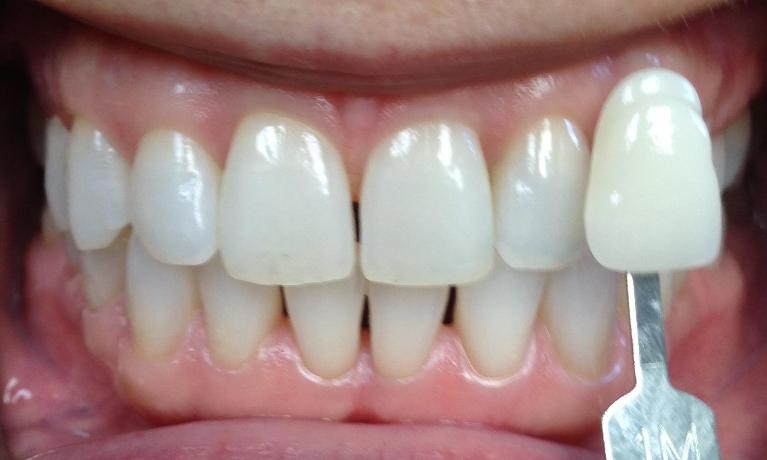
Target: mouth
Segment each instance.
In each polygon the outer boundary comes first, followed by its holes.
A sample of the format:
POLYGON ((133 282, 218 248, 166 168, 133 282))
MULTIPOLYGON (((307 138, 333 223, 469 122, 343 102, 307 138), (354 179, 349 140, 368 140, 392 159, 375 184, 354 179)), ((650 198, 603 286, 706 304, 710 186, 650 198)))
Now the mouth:
MULTIPOLYGON (((660 29, 632 28, 605 40, 555 52, 546 47, 528 47, 529 58, 457 59, 385 59, 376 53, 346 54, 321 67, 323 53, 290 54, 282 61, 258 61, 193 42, 159 41, 153 28, 143 38, 130 23, 121 27, 80 15, 90 26, 37 6, 15 5, 14 50, 20 51, 3 78, 3 135, 8 147, 0 157, 0 293, 5 304, 0 317, 0 375, 3 385, 2 423, 7 447, 15 458, 482 458, 581 459, 602 458, 600 419, 607 406, 634 386, 622 274, 602 267, 592 256, 583 227, 593 141, 601 108, 618 82, 639 69, 666 68, 683 75, 696 88, 713 145, 712 157, 726 217, 722 246, 714 262, 692 270, 662 272, 671 381, 707 402, 715 410, 723 458, 759 458, 766 448, 767 404, 757 399, 767 383, 767 317, 761 288, 765 264, 763 131, 767 116, 763 84, 767 6, 753 3, 695 15, 660 29)), ((664 200, 675 193, 673 182, 647 199, 664 200)), ((680 235, 669 253, 686 244, 680 235)), ((673 209, 658 219, 677 219, 673 209)))

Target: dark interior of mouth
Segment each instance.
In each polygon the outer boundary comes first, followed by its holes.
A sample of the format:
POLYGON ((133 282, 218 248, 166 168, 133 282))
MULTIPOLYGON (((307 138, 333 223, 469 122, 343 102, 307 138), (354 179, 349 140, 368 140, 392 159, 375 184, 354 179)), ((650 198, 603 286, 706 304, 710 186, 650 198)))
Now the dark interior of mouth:
MULTIPOLYGON (((31 124, 28 112, 33 94, 22 58, 7 58, 0 73, 0 133, 4 147, 0 155, 0 294, 4 323, 25 334, 26 321, 25 266, 30 245, 40 232, 40 216, 44 205, 41 168, 34 158, 35 143, 42 139, 42 127, 31 124)), ((366 451, 357 445, 349 452, 339 451, 337 446, 321 448, 327 424, 309 420, 298 420, 292 427, 279 420, 271 426, 261 418, 232 420, 228 425, 208 425, 199 420, 181 427, 174 435, 195 447, 195 437, 203 438, 214 431, 226 439, 214 447, 197 446, 202 454, 212 458, 218 455, 262 455, 268 459, 271 449, 290 447, 293 438, 304 437, 319 447, 317 451, 307 450, 306 443, 301 443, 298 455, 349 455, 370 456, 383 452, 404 455, 410 443, 425 452, 442 452, 438 445, 451 437, 465 436, 471 441, 453 457, 459 458, 495 448, 502 452, 514 452, 515 458, 558 458, 593 458, 584 450, 559 450, 555 445, 539 444, 533 439, 502 438, 488 439, 480 427, 424 426, 421 431, 410 431, 407 424, 383 427, 384 434, 375 434, 366 427, 347 434, 365 440, 371 448, 366 451), (385 445, 402 438, 402 451, 385 445), (286 445, 270 446, 269 435, 282 442, 286 445), (279 430, 288 433, 283 439, 275 432, 279 430), (422 437, 417 443, 410 438, 414 435, 422 437)), ((767 96, 763 93, 751 104, 754 126, 747 168, 742 184, 726 193, 724 198, 729 224, 737 228, 736 233, 745 235, 745 242, 735 241, 736 253, 765 249, 764 232, 767 225, 767 172, 763 152, 767 144, 767 96)), ((138 430, 170 423, 118 406, 111 407, 114 425, 108 428, 100 427, 91 433, 87 425, 80 436, 91 443, 81 458, 96 458, 109 449, 110 438, 124 459, 134 454, 157 458, 174 453, 175 445, 165 444, 161 429, 140 436, 138 430), (136 445, 147 440, 156 442, 154 447, 143 450, 136 445)), ((754 353, 732 366, 733 382, 742 382, 742 386, 721 384, 716 388, 747 392, 738 397, 711 392, 727 417, 733 417, 733 406, 743 403, 767 376, 767 370, 761 350, 767 340, 767 316, 758 308, 764 306, 761 294, 748 291, 744 303, 752 305, 740 317, 740 321, 753 321, 746 329, 751 336, 737 338, 754 353), (741 377, 734 373, 742 369, 741 377)), ((714 325, 704 325, 710 330, 700 338, 691 333, 672 353, 672 373, 683 386, 695 387, 696 372, 705 364, 683 362, 682 356, 701 356, 691 350, 702 340, 715 341, 717 336, 714 325)), ((10 367, 3 365, 4 404, 8 407, 27 396, 16 387, 17 376, 6 372, 10 367)), ((580 433, 574 436, 562 435, 547 438, 599 451, 599 433, 580 433)), ((757 428, 757 436, 745 437, 752 446, 744 448, 745 458, 758 458, 751 454, 767 451, 767 439, 758 437, 765 434, 757 428)), ((46 447, 57 447, 72 443, 78 434, 67 433, 46 438, 46 447)), ((374 425, 379 421, 369 414, 353 414, 345 420, 347 425, 374 425)), ((752 271, 754 278, 748 286, 759 287, 764 272, 762 267, 752 271)), ((767 408, 757 408, 754 423, 767 420, 767 408)), ((0 347, 0 361, 9 364, 11 348, 0 347)), ((18 428, 5 423, 4 428, 11 435, 18 428)), ((34 446, 21 446, 18 451, 35 452, 34 446)), ((80 407, 81 412, 97 410, 93 407, 80 407)), ((65 450, 59 456, 50 458, 68 458, 65 450)), ((444 321, 451 322, 451 308, 444 321)), ((450 304, 454 305, 455 294, 453 289, 450 304)), ((49 339, 41 348, 56 342, 49 339)), ((32 342, 39 338, 26 336, 32 342)))

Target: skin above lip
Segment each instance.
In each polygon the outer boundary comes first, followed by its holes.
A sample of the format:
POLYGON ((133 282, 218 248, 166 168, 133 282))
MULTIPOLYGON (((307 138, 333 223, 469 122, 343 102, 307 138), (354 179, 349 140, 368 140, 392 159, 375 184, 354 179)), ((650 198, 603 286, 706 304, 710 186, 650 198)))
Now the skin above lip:
POLYGON ((398 2, 395 7, 386 1, 364 2, 351 0, 280 2, 245 0, 222 2, 207 0, 176 2, 172 0, 142 0, 131 2, 84 0, 42 0, 47 4, 95 26, 187 56, 247 73, 273 77, 275 81, 295 79, 324 84, 345 90, 358 86, 374 86, 415 85, 422 89, 531 72, 619 46, 636 33, 670 24, 692 15, 725 4, 720 0, 698 0, 625 2, 621 0, 588 0, 573 8, 567 0, 551 2, 511 2, 500 0, 476 2, 463 0, 398 2))

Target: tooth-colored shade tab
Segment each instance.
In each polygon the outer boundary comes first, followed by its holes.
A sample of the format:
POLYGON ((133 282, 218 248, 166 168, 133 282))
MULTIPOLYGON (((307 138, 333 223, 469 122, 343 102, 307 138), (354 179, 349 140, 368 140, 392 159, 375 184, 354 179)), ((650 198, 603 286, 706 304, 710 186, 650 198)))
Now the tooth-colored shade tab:
POLYGON ((382 283, 417 286, 444 285, 476 281, 488 273, 493 264, 493 219, 490 187, 482 152, 476 134, 468 127, 455 123, 435 122, 411 126, 396 133, 377 147, 369 159, 363 181, 360 205, 362 268, 366 279, 382 283))
POLYGON ((342 280, 298 286, 285 286, 284 291, 287 310, 306 368, 324 378, 336 378, 347 372, 356 362, 359 350, 361 321, 364 303, 365 283, 357 266, 349 277, 342 280))
POLYGON ((69 132, 59 119, 55 117, 48 120, 45 131, 45 167, 44 188, 52 219, 56 227, 61 231, 69 230, 68 192, 67 183, 68 156, 67 152, 69 140, 69 132))
POLYGON ((613 270, 640 272, 682 270, 710 264, 718 256, 721 245, 722 222, 721 205, 717 180, 712 162, 710 136, 701 115, 700 105, 691 84, 680 75, 666 70, 655 69, 638 72, 626 78, 607 99, 596 128, 585 211, 585 223, 589 247, 599 263, 613 270))
POLYGON ((80 250, 90 250, 106 248, 111 244, 120 232, 129 222, 127 199, 128 191, 129 169, 127 162, 102 133, 86 120, 78 119, 73 124, 69 140, 68 188, 69 198, 69 223, 74 240, 80 250))
POLYGON ((187 329, 192 312, 196 305, 195 278, 193 269, 189 267, 165 264, 156 260, 143 248, 142 244, 134 234, 131 238, 128 245, 126 280, 127 311, 130 322, 134 347, 141 355, 150 358, 164 357, 174 352, 187 329))
POLYGON ((258 114, 246 117, 237 128, 228 157, 221 188, 220 245, 224 265, 233 277, 256 283, 290 285, 330 281, 345 278, 351 273, 354 264, 355 244, 354 226, 348 181, 338 152, 322 135, 303 123, 281 116, 270 114, 258 114))
POLYGON ((581 255, 587 249, 583 220, 583 205, 589 170, 589 155, 584 138, 577 126, 570 121, 560 117, 548 117, 539 121, 512 144, 499 168, 495 172, 493 184, 496 226, 496 248, 505 262, 512 267, 519 269, 547 270, 561 268, 581 255))
POLYGON ((458 286, 455 311, 455 325, 473 367, 481 374, 488 377, 507 377, 519 369, 527 349, 541 298, 546 276, 544 272, 515 270, 497 259, 494 269, 487 278, 475 283, 458 286))
POLYGON ((104 306, 124 292, 127 242, 127 238, 118 237, 109 247, 105 248, 82 252, 80 256, 81 263, 80 265, 84 280, 84 288, 89 306, 96 309, 104 306))
POLYGON ((256 351, 260 342, 273 330, 282 313, 279 286, 266 286, 245 282, 232 278, 224 269, 217 256, 199 269, 198 276, 200 293, 206 320, 208 343, 214 359, 222 365, 229 368, 237 368, 247 361, 256 351))
POLYGON ((217 247, 216 222, 220 171, 203 147, 187 136, 178 132, 162 130, 148 133, 140 141, 134 161, 131 187, 133 228, 148 251, 158 260, 168 264, 197 265, 204 263, 215 253, 217 247))
POLYGON ((436 287, 416 287, 388 285, 369 282, 369 306, 370 340, 373 359, 376 370, 379 375, 390 378, 404 378, 416 374, 425 363, 430 353, 445 312, 449 291, 448 286, 436 287))
POLYGON ((617 289, 620 281, 617 273, 606 270, 597 263, 589 253, 568 268, 550 275, 542 308, 544 321, 549 331, 555 348, 567 368, 579 375, 589 378, 595 378, 604 373, 610 360, 616 319, 617 289))

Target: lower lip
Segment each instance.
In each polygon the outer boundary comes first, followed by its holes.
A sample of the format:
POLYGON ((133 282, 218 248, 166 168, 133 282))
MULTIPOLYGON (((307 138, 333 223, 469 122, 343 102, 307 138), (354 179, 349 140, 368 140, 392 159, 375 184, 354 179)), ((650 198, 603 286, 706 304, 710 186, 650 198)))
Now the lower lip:
POLYGON ((487 459, 494 458, 540 460, 585 460, 602 458, 597 454, 587 450, 514 434, 480 428, 418 425, 373 425, 273 419, 249 419, 239 420, 203 421, 130 433, 115 437, 92 441, 48 452, 34 458, 47 460, 60 459, 151 459, 210 458, 221 459, 324 458, 343 459, 347 458, 412 459, 487 459))

